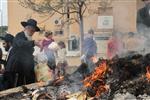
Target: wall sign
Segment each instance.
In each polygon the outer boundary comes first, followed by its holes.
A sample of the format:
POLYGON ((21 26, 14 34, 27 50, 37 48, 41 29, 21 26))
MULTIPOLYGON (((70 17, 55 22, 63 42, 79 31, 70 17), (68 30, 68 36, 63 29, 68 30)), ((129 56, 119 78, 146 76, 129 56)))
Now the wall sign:
POLYGON ((98 24, 97 25, 98 29, 113 29, 113 16, 98 16, 98 24))

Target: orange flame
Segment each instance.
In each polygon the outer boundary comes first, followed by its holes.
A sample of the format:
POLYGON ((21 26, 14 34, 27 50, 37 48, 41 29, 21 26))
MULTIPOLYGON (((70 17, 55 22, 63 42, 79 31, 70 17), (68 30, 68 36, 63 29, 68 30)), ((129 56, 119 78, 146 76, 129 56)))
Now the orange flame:
POLYGON ((146 76, 149 82, 150 82, 150 66, 147 66, 146 69, 147 73, 146 71, 146 76))
POLYGON ((95 68, 95 70, 90 76, 86 77, 83 81, 84 86, 86 87, 90 87, 94 88, 94 89, 96 92, 96 96, 100 96, 100 94, 108 90, 107 86, 108 87, 104 82, 103 79, 105 74, 107 70, 107 65, 105 61, 103 62, 99 65, 99 66, 95 68), (100 86, 96 87, 92 87, 92 85, 95 84, 93 83, 97 81, 100 81, 102 83, 98 85, 100 86))
POLYGON ((98 62, 98 59, 94 56, 92 58, 91 56, 91 60, 95 63, 98 62))

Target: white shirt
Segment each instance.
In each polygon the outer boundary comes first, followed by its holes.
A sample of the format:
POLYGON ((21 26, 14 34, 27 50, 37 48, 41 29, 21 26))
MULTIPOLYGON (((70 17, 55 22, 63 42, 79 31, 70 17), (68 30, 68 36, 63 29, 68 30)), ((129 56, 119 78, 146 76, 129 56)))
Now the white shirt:
POLYGON ((9 55, 12 48, 13 47, 10 47, 6 56, 6 62, 8 59, 9 55))
POLYGON ((32 40, 32 36, 29 36, 27 32, 25 31, 24 30, 25 36, 30 42, 32 40))
POLYGON ((64 47, 63 49, 59 49, 57 52, 57 64, 59 62, 60 63, 64 63, 62 62, 66 61, 66 49, 64 47))

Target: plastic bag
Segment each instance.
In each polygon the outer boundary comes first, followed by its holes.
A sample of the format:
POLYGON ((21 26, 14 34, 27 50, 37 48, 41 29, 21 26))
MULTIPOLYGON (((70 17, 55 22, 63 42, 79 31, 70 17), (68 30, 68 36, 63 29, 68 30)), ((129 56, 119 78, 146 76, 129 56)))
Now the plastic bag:
POLYGON ((37 63, 47 63, 48 61, 47 55, 46 55, 44 51, 40 52, 35 55, 35 59, 37 63))
POLYGON ((38 82, 46 82, 50 80, 53 80, 53 74, 52 69, 51 71, 46 63, 38 63, 35 68, 34 71, 35 71, 36 79, 38 82))
POLYGON ((35 57, 37 64, 34 69, 34 70, 36 77, 37 81, 40 82, 45 82, 53 79, 52 69, 51 71, 47 64, 48 63, 48 59, 44 51, 41 52, 37 53, 37 55, 35 55, 35 57))
POLYGON ((52 42, 48 47, 50 49, 54 51, 57 51, 59 48, 58 44, 56 42, 52 42))

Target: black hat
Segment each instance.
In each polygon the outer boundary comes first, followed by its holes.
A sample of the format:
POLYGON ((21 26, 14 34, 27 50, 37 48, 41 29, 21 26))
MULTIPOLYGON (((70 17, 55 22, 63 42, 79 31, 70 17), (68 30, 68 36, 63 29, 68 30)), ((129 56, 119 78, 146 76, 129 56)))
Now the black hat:
POLYGON ((10 34, 6 34, 3 38, 2 35, 0 38, 5 41, 7 42, 11 42, 12 44, 14 37, 14 36, 10 34))
POLYGON ((25 27, 29 25, 30 26, 34 27, 37 33, 37 31, 40 31, 40 29, 37 25, 37 21, 33 19, 29 19, 29 20, 26 21, 28 22, 23 22, 25 21, 21 22, 21 23, 23 27, 25 27))

